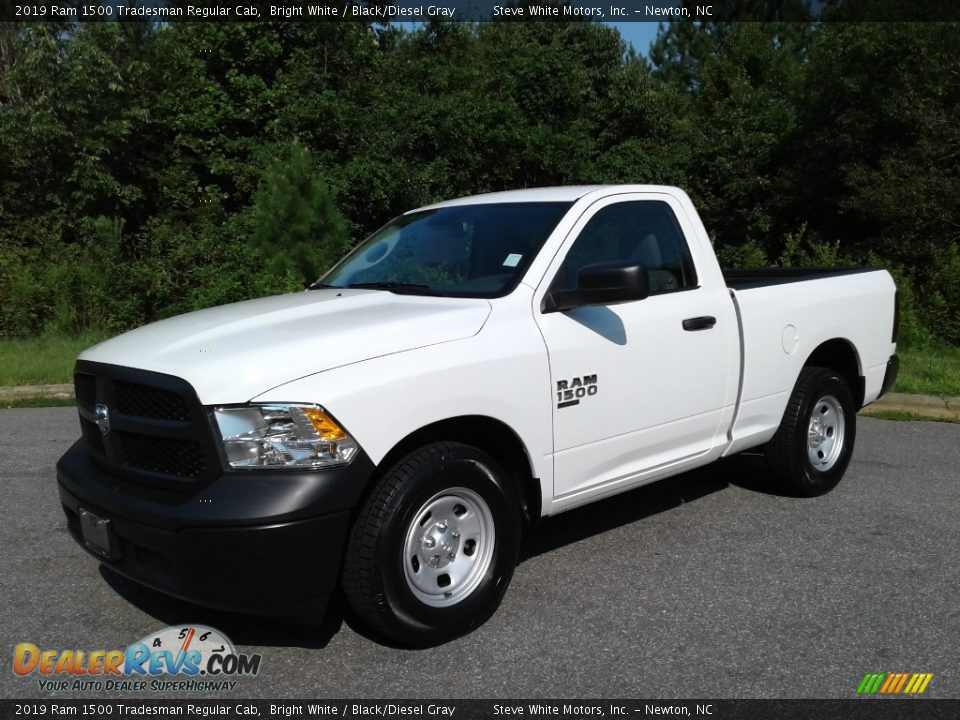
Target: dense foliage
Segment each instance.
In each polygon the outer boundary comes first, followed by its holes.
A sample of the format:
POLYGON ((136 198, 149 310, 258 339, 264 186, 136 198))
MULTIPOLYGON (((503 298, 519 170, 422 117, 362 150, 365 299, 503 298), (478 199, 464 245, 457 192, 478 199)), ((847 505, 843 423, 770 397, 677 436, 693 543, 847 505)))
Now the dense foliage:
POLYGON ((103 23, 75 28, 7 25, 0 32, 0 334, 7 336, 118 330, 193 308, 304 286, 353 242, 401 211, 440 198, 524 186, 600 182, 670 183, 684 187, 697 203, 725 264, 884 264, 900 278, 910 341, 960 341, 960 27, 950 24, 665 24, 648 61, 628 51, 616 30, 594 23, 431 24, 413 33, 355 23, 189 24, 103 23))

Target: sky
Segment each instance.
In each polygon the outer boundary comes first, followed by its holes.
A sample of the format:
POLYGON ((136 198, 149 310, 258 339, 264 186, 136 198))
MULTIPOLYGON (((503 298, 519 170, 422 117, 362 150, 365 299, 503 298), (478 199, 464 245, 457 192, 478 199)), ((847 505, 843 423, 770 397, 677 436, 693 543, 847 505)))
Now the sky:
MULTIPOLYGON (((627 43, 632 45, 639 55, 648 56, 650 45, 655 38, 658 30, 659 24, 655 22, 625 22, 615 23, 611 22, 607 24, 618 29, 621 35, 627 43)), ((407 22, 397 22, 391 24, 413 31, 423 23, 407 22)))
POLYGON ((647 56, 650 45, 656 36, 659 24, 652 22, 623 22, 619 23, 606 23, 617 28, 622 36, 640 55, 647 56))

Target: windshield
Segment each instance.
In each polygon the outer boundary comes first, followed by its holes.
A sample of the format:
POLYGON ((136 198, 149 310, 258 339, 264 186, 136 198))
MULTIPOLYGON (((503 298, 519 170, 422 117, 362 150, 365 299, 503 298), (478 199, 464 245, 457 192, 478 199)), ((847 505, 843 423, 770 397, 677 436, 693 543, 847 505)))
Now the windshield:
POLYGON ((472 297, 496 297, 506 294, 518 284, 527 267, 571 204, 566 202, 538 202, 458 205, 408 214, 394 219, 361 244, 318 282, 329 287, 364 287, 417 294, 472 297))

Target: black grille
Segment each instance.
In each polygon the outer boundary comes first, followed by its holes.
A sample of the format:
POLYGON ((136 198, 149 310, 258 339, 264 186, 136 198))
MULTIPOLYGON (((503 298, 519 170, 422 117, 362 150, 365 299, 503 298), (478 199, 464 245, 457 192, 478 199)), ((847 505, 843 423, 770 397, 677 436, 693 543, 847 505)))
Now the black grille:
POLYGON ((161 438, 119 431, 118 436, 122 444, 124 456, 128 465, 145 470, 182 477, 197 478, 204 474, 206 467, 203 453, 198 443, 188 440, 161 438))
POLYGON ((81 418, 81 423, 82 435, 86 442, 89 449, 99 455, 105 455, 105 448, 103 440, 103 436, 100 430, 94 422, 81 418))
POLYGON ((195 492, 219 473, 221 466, 219 452, 207 414, 192 387, 183 379, 146 371, 78 360, 75 375, 75 383, 83 440, 92 459, 110 475, 118 487, 140 497, 144 493, 168 498, 171 494, 181 497, 195 492), (101 404, 106 408, 105 417, 97 418, 96 407, 101 404), (100 426, 109 429, 104 434, 100 426))
POLYGON ((92 409, 96 401, 96 379, 94 376, 82 373, 76 373, 74 377, 75 379, 75 393, 78 404, 84 407, 92 409))
POLYGON ((114 386, 116 411, 125 414, 149 418, 185 421, 190 419, 190 411, 182 397, 171 391, 123 381, 115 381, 114 386))

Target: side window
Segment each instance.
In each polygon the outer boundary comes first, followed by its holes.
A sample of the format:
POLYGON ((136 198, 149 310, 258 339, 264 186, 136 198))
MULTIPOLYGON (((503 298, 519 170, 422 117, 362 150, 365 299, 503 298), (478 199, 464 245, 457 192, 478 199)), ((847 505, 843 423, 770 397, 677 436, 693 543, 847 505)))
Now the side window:
POLYGON ((589 264, 612 261, 635 262, 644 266, 649 272, 651 295, 696 287, 697 280, 690 252, 673 212, 666 203, 658 201, 635 201, 613 204, 602 208, 590 219, 575 241, 553 283, 553 289, 560 290, 575 288, 580 269, 589 264))

